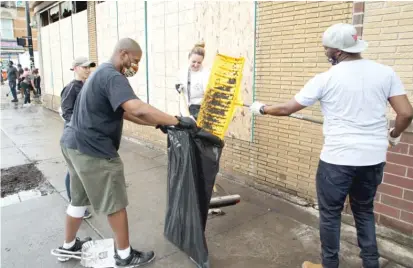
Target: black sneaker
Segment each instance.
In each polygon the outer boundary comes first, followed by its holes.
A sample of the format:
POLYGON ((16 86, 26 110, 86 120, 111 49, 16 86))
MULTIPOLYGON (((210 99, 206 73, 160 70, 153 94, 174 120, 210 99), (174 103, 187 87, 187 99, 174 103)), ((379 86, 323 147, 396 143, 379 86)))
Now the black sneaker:
POLYGON ((152 251, 146 252, 142 252, 135 250, 131 248, 131 252, 129 256, 125 259, 121 259, 119 255, 116 252, 114 257, 116 262, 116 267, 120 268, 120 267, 124 268, 124 267, 128 268, 137 267, 143 266, 150 263, 151 262, 155 259, 155 253, 152 251))
MULTIPOLYGON (((78 239, 80 238, 76 238, 75 244, 70 248, 68 249, 63 248, 63 246, 59 247, 59 250, 62 250, 74 252, 80 252, 84 243, 85 243, 92 240, 92 238, 91 237, 87 237, 83 240, 78 239)), ((65 262, 69 260, 71 258, 69 257, 57 257, 58 260, 62 262, 65 262)), ((62 253, 60 254, 64 254, 66 253, 62 253)), ((68 254, 66 255, 71 255, 69 254, 68 254)))

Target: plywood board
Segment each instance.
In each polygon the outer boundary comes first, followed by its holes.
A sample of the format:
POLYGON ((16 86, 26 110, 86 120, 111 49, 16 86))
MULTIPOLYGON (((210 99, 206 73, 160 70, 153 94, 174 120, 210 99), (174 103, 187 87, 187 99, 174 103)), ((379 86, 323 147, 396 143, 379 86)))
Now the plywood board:
POLYGON ((42 59, 42 73, 41 74, 44 86, 44 89, 43 89, 46 94, 53 94, 53 75, 51 65, 51 52, 50 47, 49 32, 50 26, 46 26, 41 28, 41 37, 42 59))
MULTIPOLYGON (((206 42, 206 56, 204 65, 211 66, 215 55, 218 51, 223 54, 236 57, 243 56, 246 60, 243 73, 242 92, 242 98, 245 103, 251 103, 253 94, 252 90, 253 86, 254 28, 254 2, 238 2, 232 1, 230 2, 196 2, 195 7, 195 20, 196 34, 197 38, 206 42)), ((249 112, 244 108, 239 108, 236 113, 227 133, 227 135, 238 139, 246 140, 250 140, 251 132, 251 117, 249 112)))
POLYGON ((89 53, 88 27, 85 26, 88 24, 87 17, 87 11, 82 11, 82 12, 74 14, 71 16, 72 20, 73 36, 73 56, 76 57, 83 56, 88 57, 89 53))
POLYGON ((72 17, 68 17, 64 19, 62 19, 55 24, 59 24, 59 28, 61 41, 60 43, 61 49, 64 53, 61 53, 62 66, 63 80, 62 82, 64 86, 74 79, 74 72, 69 69, 72 67, 73 57, 73 50, 72 27, 72 17))
POLYGON ((116 1, 106 1, 97 5, 96 6, 96 21, 97 41, 98 63, 100 64, 109 60, 118 39, 118 27, 117 22, 118 18, 117 3, 116 1))
POLYGON ((165 83, 166 67, 166 48, 165 44, 166 26, 166 1, 158 2, 148 2, 148 46, 149 80, 150 78, 149 87, 149 100, 150 104, 163 111, 166 111, 165 83))
POLYGON ((59 31, 60 27, 58 22, 49 25, 50 42, 51 60, 52 58, 51 65, 52 70, 53 90, 53 95, 59 96, 61 91, 63 88, 63 78, 62 67, 61 48, 61 44, 60 33, 59 31))
POLYGON ((132 87, 139 98, 146 102, 146 71, 145 44, 145 23, 144 2, 126 1, 118 2, 118 13, 119 23, 118 27, 119 31, 119 38, 130 38, 138 42, 144 52, 139 66, 139 70, 137 74, 132 78, 128 78, 132 87))

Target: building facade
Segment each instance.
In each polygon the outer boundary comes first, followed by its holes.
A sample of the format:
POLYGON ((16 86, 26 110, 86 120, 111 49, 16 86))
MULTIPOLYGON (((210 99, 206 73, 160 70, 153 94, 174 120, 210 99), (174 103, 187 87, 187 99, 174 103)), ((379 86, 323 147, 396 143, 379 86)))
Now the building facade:
MULTIPOLYGON (((176 114, 178 110, 178 101, 174 88, 179 70, 187 67, 187 54, 195 43, 202 40, 206 42, 206 56, 204 64, 211 67, 216 52, 233 56, 242 56, 246 58, 242 88, 242 94, 245 104, 257 100, 269 103, 276 103, 288 100, 313 76, 329 68, 321 42, 322 33, 330 25, 341 22, 354 23, 363 39, 369 41, 369 48, 363 56, 391 66, 397 71, 407 90, 409 99, 413 100, 413 2, 240 2, 144 1, 128 2, 97 1, 86 2, 86 6, 77 7, 71 2, 36 2, 35 11, 39 23, 41 62, 45 92, 44 105, 50 109, 58 110, 61 90, 74 76, 69 70, 72 57, 84 55, 100 63, 108 60, 116 42, 123 37, 131 37, 141 44, 144 54, 138 75, 130 79, 131 85, 141 99, 168 113, 176 114)), ((226 144, 221 162, 221 173, 242 180, 250 186, 271 191, 280 191, 304 198, 311 203, 316 203, 315 174, 323 141, 322 126, 290 118, 259 117, 251 118, 248 111, 239 108, 225 140, 226 144)), ((413 235, 413 126, 403 134, 402 143, 389 151, 385 174, 377 196, 375 209, 377 222, 407 234, 413 235)), ((166 148, 166 137, 160 131, 126 122, 124 126, 124 135, 139 139, 161 148, 166 148)), ((302 112, 307 115, 321 119, 320 107, 316 105, 302 112)), ((394 124, 395 113, 389 108, 388 112, 389 124, 394 124)))
MULTIPOLYGON (((1 16, 1 55, 2 67, 6 66, 8 61, 12 60, 13 62, 22 64, 23 67, 30 67, 30 58, 28 49, 18 45, 16 39, 27 36, 26 14, 24 1, 2 1, 0 10, 1 16)), ((35 61, 35 66, 39 66, 37 31, 37 27, 32 28, 32 34, 33 46, 35 61)), ((31 9, 30 15, 32 19, 35 13, 31 9)), ((26 40, 26 46, 28 45, 27 38, 26 40)))

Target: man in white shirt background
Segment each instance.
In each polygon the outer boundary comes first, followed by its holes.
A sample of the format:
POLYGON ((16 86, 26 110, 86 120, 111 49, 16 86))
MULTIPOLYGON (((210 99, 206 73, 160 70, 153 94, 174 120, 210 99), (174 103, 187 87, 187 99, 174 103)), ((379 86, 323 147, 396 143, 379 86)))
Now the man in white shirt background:
POLYGON ((322 264, 303 262, 303 268, 339 268, 339 257, 341 214, 346 197, 350 195, 350 202, 356 225, 359 245, 364 268, 379 268, 374 215, 374 198, 378 187, 382 180, 388 145, 395 146, 400 140, 401 134, 411 123, 413 116, 413 109, 400 79, 392 68, 361 57, 360 53, 368 47, 367 43, 357 37, 357 32, 353 25, 339 23, 330 27, 324 32, 323 41, 326 56, 333 66, 327 71, 312 78, 293 99, 283 104, 267 106, 259 102, 254 102, 250 108, 252 113, 259 115, 287 116, 319 101, 324 118, 323 132, 324 142, 316 177, 316 185, 320 215, 320 232, 322 264), (397 113, 395 126, 388 132, 386 115, 387 101, 397 113))

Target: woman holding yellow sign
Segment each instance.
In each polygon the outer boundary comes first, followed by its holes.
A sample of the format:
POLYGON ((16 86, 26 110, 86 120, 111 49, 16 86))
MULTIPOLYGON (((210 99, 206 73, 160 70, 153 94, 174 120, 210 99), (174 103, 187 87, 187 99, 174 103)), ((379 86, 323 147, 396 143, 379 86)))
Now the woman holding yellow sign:
POLYGON ((209 76, 210 75, 209 70, 202 65, 205 55, 205 43, 201 42, 203 43, 198 43, 193 47, 188 56, 189 60, 189 65, 187 68, 183 68, 179 73, 179 83, 175 86, 180 95, 180 113, 183 114, 188 113, 188 108, 190 115, 197 119, 202 101, 207 87, 209 76))

